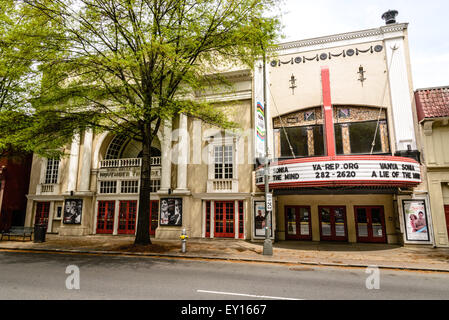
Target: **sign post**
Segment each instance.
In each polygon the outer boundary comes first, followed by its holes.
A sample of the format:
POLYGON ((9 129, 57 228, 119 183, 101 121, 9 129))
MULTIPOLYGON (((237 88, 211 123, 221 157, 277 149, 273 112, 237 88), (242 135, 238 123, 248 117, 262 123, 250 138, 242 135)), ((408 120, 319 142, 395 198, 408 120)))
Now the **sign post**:
POLYGON ((272 196, 269 192, 269 175, 268 142, 268 124, 267 119, 268 111, 267 113, 266 74, 266 57, 264 52, 263 63, 263 79, 264 111, 264 128, 265 126, 264 135, 264 147, 265 151, 264 164, 265 191, 265 198, 266 218, 265 235, 265 239, 263 249, 263 255, 267 255, 272 256, 273 254, 272 244, 270 236, 271 224, 272 198, 272 196))
POLYGON ((273 207, 272 208, 272 204, 273 198, 271 193, 267 193, 266 195, 267 199, 267 205, 266 210, 271 212, 273 207))

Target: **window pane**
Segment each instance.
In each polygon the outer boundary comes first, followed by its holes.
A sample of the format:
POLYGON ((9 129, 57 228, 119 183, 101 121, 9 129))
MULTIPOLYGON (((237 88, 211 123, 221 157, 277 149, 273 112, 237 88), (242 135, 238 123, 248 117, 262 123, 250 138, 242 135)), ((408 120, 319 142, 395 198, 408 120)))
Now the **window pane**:
POLYGON ((336 124, 334 125, 335 137, 336 151, 338 155, 343 155, 344 153, 343 148, 342 133, 342 129, 340 124, 336 124))
POLYGON ((314 155, 317 156, 323 156, 325 153, 324 147, 324 143, 323 126, 321 125, 319 126, 314 126, 313 132, 314 138, 314 155))
POLYGON ((48 159, 47 162, 47 166, 45 176, 45 183, 48 184, 55 184, 57 183, 58 175, 59 164, 59 160, 55 159, 48 159))
MULTIPOLYGON (((376 130, 377 125, 377 121, 369 121, 371 122, 351 123, 349 125, 349 131, 350 137, 351 151, 353 154, 357 154, 370 153, 373 140, 376 130)), ((378 130, 375 141, 373 152, 378 153, 382 152, 381 144, 380 131, 378 130)))
POLYGON ((290 149, 286 135, 287 135, 296 157, 304 157, 308 156, 307 135, 307 127, 295 127, 291 128, 280 129, 281 134, 280 141, 281 149, 281 157, 285 157, 289 158, 293 157, 290 149))
POLYGON ((233 179, 233 145, 229 145, 225 146, 214 146, 214 179, 233 179))

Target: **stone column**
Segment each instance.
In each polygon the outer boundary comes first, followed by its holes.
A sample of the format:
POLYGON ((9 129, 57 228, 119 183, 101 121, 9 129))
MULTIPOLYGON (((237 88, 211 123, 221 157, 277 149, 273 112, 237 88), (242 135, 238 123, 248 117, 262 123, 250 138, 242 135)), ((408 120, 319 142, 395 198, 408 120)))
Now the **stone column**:
POLYGON ((84 137, 82 163, 81 169, 80 186, 80 191, 90 191, 91 164, 92 153, 93 133, 91 129, 87 129, 85 132, 84 137))
POLYGON ((189 192, 187 188, 187 172, 188 154, 189 142, 187 128, 187 117, 184 113, 180 115, 179 127, 178 150, 178 157, 177 162, 178 166, 177 175, 177 187, 174 193, 177 194, 188 194, 189 192))
POLYGON ((168 192, 171 187, 171 179, 172 157, 172 132, 171 121, 166 120, 164 124, 162 145, 161 146, 161 171, 162 169, 161 176, 161 187, 158 193, 164 194, 168 194, 168 192))
POLYGON ((76 191, 77 182, 78 170, 79 154, 80 140, 80 136, 78 133, 74 135, 71 147, 69 165, 69 170, 68 181, 67 192, 76 191))

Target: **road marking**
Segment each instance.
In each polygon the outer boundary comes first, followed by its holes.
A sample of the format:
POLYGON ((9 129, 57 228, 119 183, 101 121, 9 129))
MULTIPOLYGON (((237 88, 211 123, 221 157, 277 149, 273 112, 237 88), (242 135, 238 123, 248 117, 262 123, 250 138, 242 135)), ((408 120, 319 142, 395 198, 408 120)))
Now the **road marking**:
POLYGON ((303 300, 305 299, 288 298, 282 297, 266 296, 256 295, 237 293, 225 292, 213 291, 201 290, 197 290, 198 293, 206 293, 223 295, 227 295, 240 296, 258 298, 265 299, 284 300, 303 300))

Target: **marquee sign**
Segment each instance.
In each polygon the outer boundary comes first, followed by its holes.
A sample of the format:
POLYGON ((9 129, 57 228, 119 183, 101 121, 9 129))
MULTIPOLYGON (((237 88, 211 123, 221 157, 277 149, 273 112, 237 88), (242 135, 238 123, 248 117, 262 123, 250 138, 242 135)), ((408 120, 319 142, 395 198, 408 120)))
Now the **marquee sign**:
MULTIPOLYGON (((301 159, 286 161, 274 164, 270 167, 269 180, 270 188, 276 189, 287 187, 341 186, 349 185, 354 186, 365 185, 388 186, 414 186, 421 183, 421 172, 419 163, 407 158, 393 157, 368 157, 336 157, 334 161, 329 158, 315 158, 301 159)), ((259 168, 256 172, 256 186, 264 188, 264 168, 259 168)))

